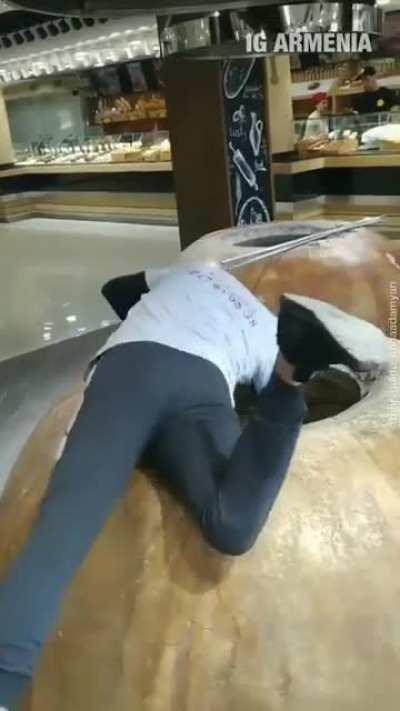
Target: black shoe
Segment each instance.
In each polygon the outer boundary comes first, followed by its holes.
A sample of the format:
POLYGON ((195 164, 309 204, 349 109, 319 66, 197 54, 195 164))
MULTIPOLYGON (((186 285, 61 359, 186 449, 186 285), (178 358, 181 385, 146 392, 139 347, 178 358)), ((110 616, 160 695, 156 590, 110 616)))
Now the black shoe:
POLYGON ((283 355, 290 364, 295 366, 294 379, 298 382, 305 382, 317 371, 325 370, 332 365, 342 364, 357 372, 365 372, 378 369, 385 369, 388 359, 388 340, 381 330, 368 322, 347 314, 330 304, 311 298, 289 294, 281 296, 278 324, 278 344, 283 355))

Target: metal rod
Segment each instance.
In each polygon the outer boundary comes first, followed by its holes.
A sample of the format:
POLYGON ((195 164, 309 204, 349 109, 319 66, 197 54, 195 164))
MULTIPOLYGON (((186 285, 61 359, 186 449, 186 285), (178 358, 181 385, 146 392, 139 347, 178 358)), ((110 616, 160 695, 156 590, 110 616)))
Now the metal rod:
POLYGON ((365 218, 349 225, 326 229, 322 231, 291 240, 282 244, 264 248, 257 248, 243 254, 231 257, 221 260, 221 265, 229 269, 240 267, 254 262, 269 256, 274 256, 282 254, 297 248, 314 242, 323 240, 329 237, 349 232, 381 223, 385 216, 374 217, 365 218))

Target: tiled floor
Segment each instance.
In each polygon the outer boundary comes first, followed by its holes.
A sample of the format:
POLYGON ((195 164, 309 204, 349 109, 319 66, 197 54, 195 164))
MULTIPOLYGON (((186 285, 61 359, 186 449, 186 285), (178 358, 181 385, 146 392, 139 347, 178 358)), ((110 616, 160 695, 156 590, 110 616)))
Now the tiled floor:
POLYGON ((100 294, 100 287, 108 279, 115 275, 134 272, 148 266, 160 265, 173 261, 179 250, 178 229, 173 227, 65 220, 34 219, 0 226, 0 361, 41 347, 109 325, 115 317, 100 294))
POLYGON ((52 405, 78 384, 91 356, 106 338, 115 317, 99 292, 101 285, 112 276, 136 271, 148 266, 162 265, 174 260, 179 250, 177 228, 141 225, 36 219, 0 226, 0 493, 22 446, 39 420, 52 405))

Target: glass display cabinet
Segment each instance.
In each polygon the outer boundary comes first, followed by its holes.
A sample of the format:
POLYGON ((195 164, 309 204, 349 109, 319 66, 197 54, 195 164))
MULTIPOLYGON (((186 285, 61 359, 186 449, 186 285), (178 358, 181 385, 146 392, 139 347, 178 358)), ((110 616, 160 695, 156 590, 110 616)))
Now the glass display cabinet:
POLYGON ((353 112, 337 115, 326 115, 320 129, 327 128, 323 131, 314 130, 312 136, 307 136, 307 119, 303 119, 294 121, 294 130, 296 147, 299 152, 306 151, 316 152, 322 155, 336 153, 350 153, 374 151, 400 151, 400 108, 392 111, 366 114, 360 114, 353 112))
POLYGON ((171 151, 168 131, 155 131, 143 133, 130 133, 80 137, 72 135, 59 142, 47 138, 28 144, 15 144, 16 165, 54 165, 61 165, 126 162, 163 162, 171 160, 171 151))

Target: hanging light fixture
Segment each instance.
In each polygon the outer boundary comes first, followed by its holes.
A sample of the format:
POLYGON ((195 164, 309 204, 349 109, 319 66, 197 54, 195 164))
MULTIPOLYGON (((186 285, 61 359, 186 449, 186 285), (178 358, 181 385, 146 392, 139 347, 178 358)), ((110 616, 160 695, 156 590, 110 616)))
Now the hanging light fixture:
MULTIPOLYGON (((283 0, 239 0, 208 0, 195 4, 190 0, 19 0, 17 4, 22 7, 33 10, 50 14, 59 14, 73 16, 98 16, 109 17, 121 15, 129 15, 152 11, 158 15, 174 15, 178 14, 195 15, 223 10, 229 10, 233 11, 253 6, 257 6, 266 8, 286 5, 290 7, 297 5, 319 5, 324 3, 305 3, 294 0, 288 3, 283 0)), ((363 4, 372 6, 376 4, 374 0, 364 0, 363 4)), ((342 3, 350 6, 354 4, 352 0, 342 3)), ((335 4, 327 2, 326 4, 335 4)))
POLYGON ((0 84, 14 83, 30 76, 39 76, 80 69, 87 69, 137 58, 143 58, 147 56, 160 56, 160 50, 156 17, 149 16, 110 20, 107 24, 101 23, 97 20, 93 26, 82 25, 81 29, 74 28, 70 23, 70 18, 58 19, 51 23, 47 22, 30 28, 32 39, 25 38, 23 44, 15 42, 13 32, 0 38, 4 49, 0 54, 0 84), (48 24, 54 24, 60 28, 62 22, 67 31, 55 36, 48 31, 48 24), (10 64, 14 67, 14 71, 10 71, 10 64), (38 32, 39 27, 44 33, 38 32), (8 40, 7 46, 3 40, 8 40), (41 39, 45 32, 46 37, 41 39))

